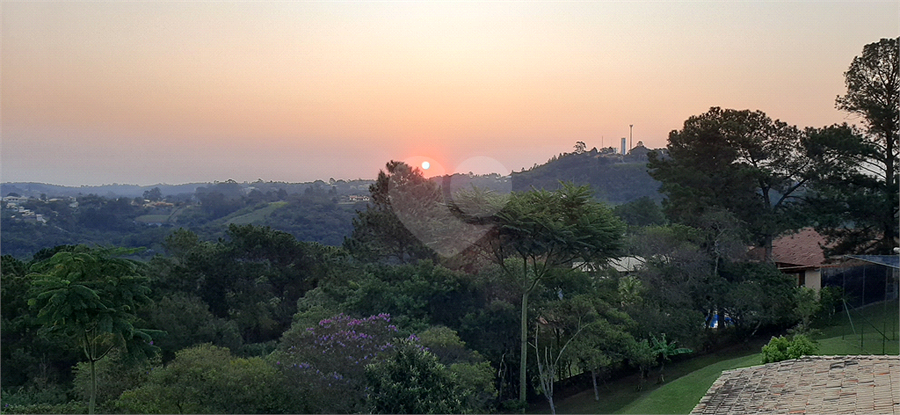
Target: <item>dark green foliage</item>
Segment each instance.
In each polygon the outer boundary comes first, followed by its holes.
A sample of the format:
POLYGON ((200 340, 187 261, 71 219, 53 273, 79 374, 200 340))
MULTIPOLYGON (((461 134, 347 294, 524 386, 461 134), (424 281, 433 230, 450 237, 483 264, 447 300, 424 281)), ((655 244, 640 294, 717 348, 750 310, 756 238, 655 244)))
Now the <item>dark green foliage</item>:
POLYGON ((544 164, 522 172, 513 172, 512 177, 512 191, 523 192, 533 189, 557 190, 560 182, 570 182, 580 185, 589 185, 601 200, 614 204, 627 203, 645 197, 655 201, 661 200, 661 196, 658 191, 660 183, 649 175, 647 171, 646 160, 628 158, 624 160, 614 155, 600 155, 596 152, 587 151, 581 154, 571 153, 565 154, 544 164))
POLYGON ((159 187, 155 187, 150 190, 144 191, 143 194, 143 198, 148 200, 151 201, 158 201, 162 200, 162 193, 159 187))
POLYGON ((879 140, 886 153, 881 157, 896 156, 891 150, 898 150, 895 144, 900 134, 900 113, 898 109, 897 95, 900 90, 900 51, 898 51, 898 42, 900 38, 884 38, 879 41, 864 46, 862 55, 854 58, 847 72, 844 72, 847 95, 837 97, 836 105, 839 109, 863 116, 868 131, 879 140))
MULTIPOLYGON (((97 407, 102 413, 113 413, 115 408, 112 404, 124 391, 141 386, 148 380, 149 374, 153 367, 159 364, 158 356, 151 359, 145 359, 141 360, 133 359, 119 351, 113 350, 108 357, 97 362, 95 369, 96 373, 97 391, 96 401, 97 407)), ((84 401, 89 401, 92 389, 91 369, 89 363, 80 362, 74 368, 75 377, 73 383, 73 391, 84 401)))
POLYGON ((676 347, 676 341, 670 341, 666 339, 665 332, 658 338, 651 334, 651 351, 656 354, 658 362, 660 366, 659 375, 659 382, 661 383, 665 382, 664 371, 665 363, 671 360, 670 357, 683 354, 693 353, 693 350, 689 348, 676 347))
POLYGON ((275 229, 292 234, 300 241, 316 242, 322 244, 332 246, 341 246, 345 237, 349 236, 353 229, 353 220, 357 215, 356 211, 363 208, 353 205, 342 205, 337 203, 335 195, 322 188, 310 187, 302 194, 286 198, 287 204, 268 215, 265 220, 265 224, 275 229))
POLYGON ((346 300, 343 306, 346 310, 363 315, 369 315, 384 312, 399 316, 398 324, 411 330, 423 329, 433 324, 442 324, 457 326, 466 311, 474 308, 476 299, 472 295, 475 288, 472 279, 463 273, 452 271, 428 261, 422 261, 416 265, 388 266, 367 266, 366 278, 357 281, 358 287, 346 300))
POLYGON ((358 212, 358 217, 353 220, 353 231, 350 237, 345 240, 344 247, 357 259, 367 262, 414 263, 421 259, 437 259, 434 251, 429 248, 405 226, 398 215, 405 215, 410 220, 424 219, 426 210, 443 199, 436 184, 424 178, 421 171, 402 162, 392 161, 386 164, 386 170, 379 171, 377 181, 369 187, 371 201, 366 210, 358 212))
POLYGON ((142 213, 142 208, 133 204, 131 199, 127 198, 109 199, 93 195, 89 195, 78 198, 79 210, 75 218, 78 224, 86 228, 104 231, 133 232, 137 229, 137 226, 132 219, 142 213))
POLYGON ((562 188, 553 192, 539 190, 523 193, 513 192, 502 209, 485 220, 493 227, 481 246, 510 279, 516 280, 521 288, 520 348, 519 383, 520 400, 526 400, 528 313, 528 300, 531 292, 558 267, 571 268, 573 261, 579 260, 588 263, 601 263, 619 253, 624 226, 606 206, 595 201, 588 187, 563 184, 562 188))
POLYGON ((419 343, 438 358, 441 364, 445 365, 457 378, 460 384, 473 390, 464 397, 462 403, 465 408, 473 408, 475 412, 484 413, 490 408, 497 397, 496 378, 495 371, 489 361, 485 360, 478 352, 473 352, 466 348, 466 343, 459 338, 454 330, 443 326, 435 326, 418 334, 419 343))
POLYGON ((818 353, 818 349, 814 342, 804 335, 798 334, 787 338, 782 336, 776 337, 772 337, 769 343, 762 347, 762 354, 763 358, 762 363, 769 363, 798 358, 809 355, 814 355, 818 353))
POLYGON ((454 372, 449 370, 431 353, 425 350, 421 346, 411 342, 401 342, 387 358, 380 362, 366 366, 365 375, 370 392, 367 400, 370 410, 374 413, 412 414, 421 413, 472 413, 481 409, 467 406, 470 401, 469 397, 476 392, 475 385, 462 383, 454 372))
POLYGON ((129 247, 157 247, 164 236, 161 228, 135 223, 135 218, 146 213, 146 209, 127 198, 106 198, 93 195, 79 196, 77 208, 70 206, 71 200, 47 200, 31 199, 24 207, 42 215, 47 224, 23 221, 13 217, 9 209, 2 209, 2 217, 0 221, 3 231, 0 236, 4 254, 25 258, 39 250, 67 244, 110 245, 129 247))
POLYGON ((200 202, 201 210, 207 215, 202 220, 212 220, 220 218, 247 205, 242 197, 243 193, 240 185, 231 179, 224 182, 218 182, 211 186, 207 187, 201 187, 196 189, 195 195, 200 202))
POLYGON ((209 311, 209 307, 197 296, 183 292, 175 292, 164 296, 149 307, 142 314, 149 325, 167 333, 154 339, 154 345, 160 348, 163 354, 163 360, 168 361, 172 359, 177 351, 197 344, 208 343, 233 350, 239 350, 243 343, 237 323, 231 320, 215 317, 209 311))
POLYGON ((230 225, 226 239, 214 243, 202 242, 190 231, 179 230, 166 239, 166 246, 172 255, 172 260, 156 260, 159 278, 155 281, 162 291, 183 291, 199 297, 209 306, 209 311, 217 318, 227 318, 237 324, 245 344, 276 340, 291 324, 297 301, 307 290, 315 287, 319 279, 326 275, 328 258, 337 254, 334 249, 311 243, 299 242, 289 234, 266 227, 230 225))
POLYGON ((137 308, 149 303, 147 279, 143 277, 138 263, 119 257, 129 251, 106 249, 93 250, 79 245, 70 251, 60 251, 49 259, 31 266, 31 286, 28 303, 37 313, 37 320, 49 333, 61 333, 70 338, 83 352, 90 365, 92 382, 89 410, 93 414, 96 398, 95 364, 115 348, 121 348, 132 355, 144 355, 154 352, 151 335, 154 331, 138 329, 137 308))
POLYGON ((226 349, 206 344, 178 351, 175 360, 164 367, 155 367, 141 386, 124 392, 114 404, 117 409, 129 413, 201 413, 212 414, 235 413, 241 414, 260 413, 302 413, 308 410, 304 403, 305 397, 291 394, 283 388, 285 384, 278 371, 270 364, 260 358, 236 358, 226 349))
POLYGON ((768 117, 761 111, 740 111, 713 107, 707 113, 687 119, 682 129, 670 132, 667 158, 655 152, 650 152, 650 175, 663 183, 659 190, 668 197, 663 205, 669 219, 675 222, 702 228, 701 218, 712 209, 725 210, 735 217, 749 233, 755 245, 766 247, 767 259, 771 254, 771 241, 785 231, 801 227, 804 223, 800 211, 801 203, 798 197, 810 176, 811 166, 801 148, 802 132, 795 127, 768 117))
POLYGON ((29 404, 15 404, 11 403, 9 407, 4 407, 4 413, 17 414, 83 414, 87 413, 87 407, 81 402, 70 401, 62 404, 49 404, 45 403, 29 404))
MULTIPOLYGON (((70 368, 79 358, 81 352, 64 335, 40 330, 41 324, 36 321, 36 312, 30 309, 27 303, 32 278, 28 274, 28 264, 7 255, 0 257, 0 305, 2 309, 0 316, 0 340, 2 356, 0 380, 2 389, 7 392, 23 386, 22 392, 31 391, 38 395, 45 389, 52 389, 54 384, 68 380, 70 376, 70 368)), ((25 404, 41 402, 52 402, 51 400, 37 401, 15 401, 25 404)))
POLYGON ((625 223, 631 228, 659 225, 663 225, 667 222, 661 207, 655 200, 645 196, 627 203, 615 206, 612 211, 625 223))
POLYGON ((741 264, 730 264, 722 270, 723 279, 717 282, 710 291, 710 295, 720 313, 731 317, 742 332, 752 334, 762 327, 787 327, 797 322, 800 317, 796 314, 797 296, 796 283, 795 279, 777 270, 772 264, 743 263, 741 264))
POLYGON ((817 220, 815 226, 835 244, 828 249, 828 254, 893 254, 893 248, 897 247, 900 180, 897 168, 900 158, 900 104, 897 99, 900 89, 900 53, 898 49, 898 38, 888 38, 864 46, 862 55, 855 57, 848 70, 844 73, 847 93, 836 100, 837 108, 862 117, 864 132, 844 125, 810 130, 809 155, 821 168, 810 198, 810 207, 817 220))

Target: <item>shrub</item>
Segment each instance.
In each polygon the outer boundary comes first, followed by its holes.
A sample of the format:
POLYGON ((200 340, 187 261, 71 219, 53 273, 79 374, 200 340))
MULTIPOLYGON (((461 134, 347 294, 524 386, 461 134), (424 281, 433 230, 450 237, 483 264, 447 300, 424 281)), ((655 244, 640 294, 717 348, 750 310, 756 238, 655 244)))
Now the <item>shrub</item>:
POLYGON ((439 362, 437 357, 412 341, 406 339, 393 349, 389 357, 381 361, 366 366, 365 371, 369 392, 367 399, 371 413, 408 413, 412 414, 439 413, 472 413, 477 409, 467 406, 473 401, 468 398, 475 393, 475 385, 464 385, 455 373, 439 362))
POLYGON ((782 336, 776 337, 772 337, 769 343, 762 347, 763 363, 769 363, 798 358, 807 355, 814 355, 818 353, 818 349, 814 342, 804 335, 798 334, 788 338, 782 336))
POLYGON ((203 344, 179 351, 175 359, 164 367, 153 368, 146 382, 139 387, 125 391, 115 403, 117 410, 130 413, 296 413, 305 411, 301 396, 292 396, 280 386, 285 384, 276 369, 259 357, 241 358, 233 356, 229 350, 208 344, 203 344))

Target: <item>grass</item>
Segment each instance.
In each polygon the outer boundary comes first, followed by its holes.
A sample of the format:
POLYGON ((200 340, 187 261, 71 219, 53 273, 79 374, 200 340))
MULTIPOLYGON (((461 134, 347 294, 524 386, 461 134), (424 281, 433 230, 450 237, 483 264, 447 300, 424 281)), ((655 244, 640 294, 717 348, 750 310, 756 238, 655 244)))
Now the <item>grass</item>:
POLYGON ((761 352, 745 356, 719 361, 661 386, 651 393, 622 408, 616 413, 633 414, 687 414, 692 410, 723 371, 733 369, 753 366, 761 364, 761 352))
POLYGON ((897 299, 887 302, 873 304, 863 308, 850 311, 849 316, 847 312, 835 314, 815 338, 819 344, 819 353, 823 355, 846 354, 880 354, 895 355, 900 354, 900 316, 897 299))
MULTIPOLYGON (((636 391, 637 377, 633 375, 607 384, 600 389, 600 401, 594 401, 593 389, 589 389, 557 402, 557 413, 626 413, 657 414, 689 413, 723 371, 762 364, 760 349, 762 344, 751 345, 667 365, 666 370, 667 383, 661 385, 653 383, 654 370, 643 391, 636 391)), ((900 316, 897 299, 886 303, 876 304, 850 312, 850 319, 846 313, 833 316, 815 338, 818 344, 820 355, 882 354, 893 355, 900 354, 900 316)), ((532 406, 530 413, 549 413, 549 406, 545 403, 532 406)))
POLYGON ((226 221, 226 225, 234 224, 238 225, 242 225, 263 223, 268 215, 287 204, 287 202, 280 201, 282 202, 272 202, 262 208, 254 210, 248 213, 236 216, 231 218, 226 221))
MULTIPOLYGON (((723 370, 759 364, 761 360, 759 353, 762 343, 749 343, 713 354, 696 357, 688 360, 667 364, 665 371, 667 382, 663 384, 656 384, 657 370, 651 371, 642 391, 637 391, 638 379, 637 375, 633 375, 607 383, 599 388, 600 400, 595 400, 592 388, 556 402, 558 413, 594 413, 598 414, 617 413, 672 413, 682 407, 688 408, 685 412, 689 412, 723 370), (646 400, 653 402, 661 401, 661 410, 650 410, 641 403, 646 400), (679 395, 684 402, 675 407, 669 399, 672 393, 679 395), (699 389, 696 378, 709 379, 707 385, 699 389), (693 395, 686 395, 678 389, 697 389, 693 395), (678 383, 683 378, 692 376, 691 381, 678 383), (744 365, 730 367, 735 364, 744 365)), ((549 405, 544 402, 538 405, 534 405, 529 412, 540 413, 549 413, 549 405)))

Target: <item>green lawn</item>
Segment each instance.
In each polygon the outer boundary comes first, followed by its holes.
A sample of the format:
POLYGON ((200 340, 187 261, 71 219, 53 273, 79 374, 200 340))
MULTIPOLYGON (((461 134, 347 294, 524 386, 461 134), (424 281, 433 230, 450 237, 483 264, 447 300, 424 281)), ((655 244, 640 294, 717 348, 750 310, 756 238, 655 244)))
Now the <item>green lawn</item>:
POLYGON ((226 225, 234 224, 239 225, 255 224, 264 223, 266 217, 274 211, 288 204, 282 201, 280 202, 271 202, 266 206, 248 213, 229 218, 226 222, 226 225))
POLYGON ((686 414, 691 411, 723 371, 757 365, 761 364, 761 353, 756 353, 751 355, 719 361, 663 385, 649 394, 624 407, 615 413, 634 414, 686 414))
POLYGON ((819 352, 823 355, 846 354, 880 354, 897 355, 900 350, 900 315, 897 299, 886 303, 874 304, 858 310, 851 311, 849 315, 845 312, 834 315, 828 322, 827 327, 821 329, 822 333, 814 338, 819 342, 819 352))
MULTIPOLYGON (((652 381, 656 375, 653 371, 643 391, 636 391, 637 377, 631 376, 606 384, 601 388, 600 401, 595 401, 592 388, 557 402, 557 413, 632 413, 655 414, 689 413, 723 371, 761 364, 760 343, 712 355, 702 356, 666 366, 666 384, 659 385, 652 381)), ((849 319, 846 313, 832 317, 816 338, 821 355, 885 354, 892 355, 900 354, 900 316, 897 300, 882 304, 871 305, 861 310, 851 311, 849 319)), ((545 403, 531 407, 530 413, 549 413, 549 406, 545 403)))
MULTIPOLYGON (((570 397, 556 402, 558 413, 671 413, 678 412, 681 407, 689 407, 685 412, 689 412, 723 370, 759 364, 761 358, 759 353, 762 343, 751 343, 710 355, 706 355, 675 363, 667 364, 665 371, 667 383, 663 384, 656 383, 658 373, 656 369, 651 372, 642 391, 637 391, 638 379, 636 374, 613 382, 609 382, 600 387, 600 400, 596 402, 592 389, 588 389, 570 397), (681 400, 680 407, 668 402, 670 394, 675 393, 681 395, 686 395, 678 389, 696 389, 693 395, 679 396, 681 400), (642 402, 657 402, 661 400, 661 410, 654 411, 646 408, 642 402), (697 378, 709 380, 707 386, 699 387, 697 378), (685 377, 692 377, 686 382, 678 382, 685 377)), ((549 405, 543 403, 533 406, 529 412, 538 413, 549 413, 549 405)))

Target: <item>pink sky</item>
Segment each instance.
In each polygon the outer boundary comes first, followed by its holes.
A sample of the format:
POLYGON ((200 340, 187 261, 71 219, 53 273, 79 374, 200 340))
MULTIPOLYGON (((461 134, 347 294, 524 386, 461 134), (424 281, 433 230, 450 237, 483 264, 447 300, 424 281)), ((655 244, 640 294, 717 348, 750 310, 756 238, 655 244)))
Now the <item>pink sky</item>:
POLYGON ((235 179, 298 182, 326 179, 373 178, 389 159, 430 160, 437 171, 507 172, 538 164, 582 141, 590 147, 616 146, 634 124, 634 142, 643 141, 649 148, 664 147, 669 130, 679 129, 685 119, 715 106, 765 111, 769 116, 803 127, 857 121, 834 108, 834 97, 844 93, 843 73, 865 44, 900 35, 900 2, 876 2, 548 2, 2 2, 2 60, 0 64, 0 132, 2 136, 0 181, 35 181, 67 185, 125 183, 146 185, 235 179))

